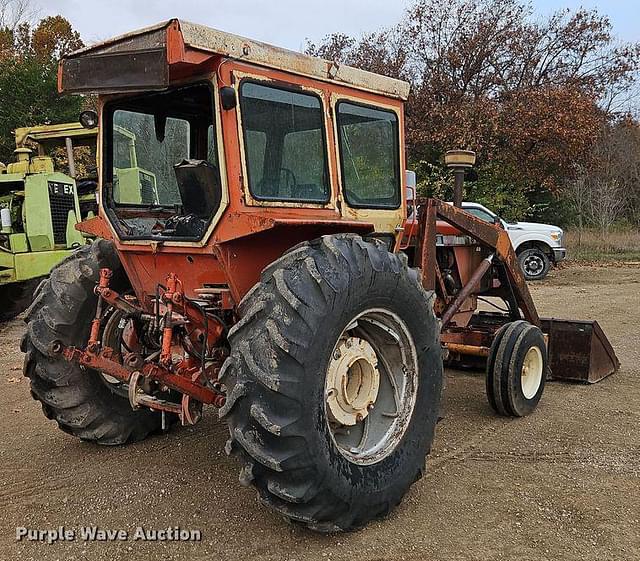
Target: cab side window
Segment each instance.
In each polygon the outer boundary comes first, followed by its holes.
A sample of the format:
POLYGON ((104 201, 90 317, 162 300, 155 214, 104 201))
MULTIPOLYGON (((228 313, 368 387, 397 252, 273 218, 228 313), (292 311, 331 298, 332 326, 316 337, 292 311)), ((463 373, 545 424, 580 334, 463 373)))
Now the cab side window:
POLYGON ((398 118, 396 112, 342 101, 336 107, 342 180, 345 197, 350 206, 370 208, 398 208, 401 203, 398 118))

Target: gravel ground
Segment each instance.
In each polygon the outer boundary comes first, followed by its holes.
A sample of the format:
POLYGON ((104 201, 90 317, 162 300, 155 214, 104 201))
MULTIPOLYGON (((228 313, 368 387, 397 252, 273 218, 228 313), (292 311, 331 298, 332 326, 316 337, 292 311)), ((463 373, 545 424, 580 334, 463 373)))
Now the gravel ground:
POLYGON ((399 508, 387 519, 352 534, 321 536, 289 525, 259 504, 253 491, 238 485, 238 466, 222 452, 227 432, 211 412, 197 428, 182 428, 135 445, 108 449, 80 442, 56 429, 29 395, 27 379, 22 378, 22 354, 17 350, 24 323, 16 321, 0 326, 0 458, 0 559, 29 561, 146 559, 213 560, 249 559, 274 560, 362 559, 377 560, 556 560, 561 559, 640 560, 640 317, 640 268, 569 267, 553 272, 549 279, 532 286, 533 297, 544 315, 599 320, 623 363, 619 373, 594 386, 550 384, 535 415, 513 421, 493 416, 485 400, 483 376, 479 373, 447 371, 446 419, 440 423, 426 476, 414 485, 399 508), (129 531, 130 539, 110 542, 60 541, 52 544, 15 541, 17 526, 48 530, 63 526, 73 531, 88 526, 129 531), (172 526, 201 531, 202 541, 190 543, 133 541, 133 532, 140 525, 152 530, 172 526))

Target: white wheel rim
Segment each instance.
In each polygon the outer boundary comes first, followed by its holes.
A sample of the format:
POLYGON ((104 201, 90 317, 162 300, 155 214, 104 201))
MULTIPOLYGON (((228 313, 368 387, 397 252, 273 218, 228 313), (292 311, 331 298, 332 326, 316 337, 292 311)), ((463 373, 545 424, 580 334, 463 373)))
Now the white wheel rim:
POLYGON ((340 336, 333 350, 328 366, 325 379, 325 414, 331 438, 338 451, 350 462, 361 465, 370 465, 378 462, 393 452, 402 439, 411 419, 415 404, 418 386, 418 356, 413 339, 404 321, 390 310, 376 308, 367 310, 354 317, 340 336))
POLYGON ((375 404, 379 387, 379 371, 377 367, 378 361, 373 347, 366 341, 357 337, 347 337, 342 339, 337 346, 328 367, 326 380, 327 394, 326 399, 331 417, 344 426, 352 426, 366 418, 370 410, 370 406, 375 404))
POLYGON ((523 395, 527 399, 532 399, 537 393, 541 385, 543 373, 543 358, 541 350, 536 346, 532 346, 527 352, 524 358, 521 374, 521 387, 523 395))

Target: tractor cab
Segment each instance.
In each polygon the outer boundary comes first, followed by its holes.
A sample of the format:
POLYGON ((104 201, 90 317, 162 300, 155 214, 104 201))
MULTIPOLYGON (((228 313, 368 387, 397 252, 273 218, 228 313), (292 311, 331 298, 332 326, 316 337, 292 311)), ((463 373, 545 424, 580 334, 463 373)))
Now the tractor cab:
POLYGON ((139 297, 153 294, 167 271, 152 272, 158 261, 154 254, 174 254, 177 247, 190 247, 196 273, 183 280, 188 294, 203 288, 198 278, 201 266, 213 271, 215 282, 227 287, 237 302, 254 285, 262 268, 301 241, 322 235, 354 231, 380 239, 392 250, 397 248, 406 208, 404 197, 404 104, 410 87, 405 82, 317 59, 191 23, 173 20, 75 52, 61 62, 59 84, 62 93, 99 93, 102 145, 100 186, 102 206, 100 218, 81 228, 113 239, 128 270, 144 262, 150 272, 134 288, 139 297), (232 273, 234 259, 253 264, 238 273, 232 273))

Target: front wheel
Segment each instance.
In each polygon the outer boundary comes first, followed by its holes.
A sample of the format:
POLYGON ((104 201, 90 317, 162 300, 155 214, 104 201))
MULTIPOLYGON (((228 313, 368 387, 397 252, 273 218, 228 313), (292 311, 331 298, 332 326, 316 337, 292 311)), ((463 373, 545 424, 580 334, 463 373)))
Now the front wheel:
POLYGON ((536 247, 523 250, 518 256, 519 261, 526 280, 541 280, 546 277, 551 267, 551 261, 549 257, 542 249, 536 247))
POLYGON ((495 335, 487 361, 486 382, 486 389, 488 401, 495 412, 502 416, 521 417, 532 413, 536 408, 543 394, 548 366, 547 361, 547 351, 543 333, 539 328, 523 320, 519 320, 505 324, 495 335))
POLYGON ((383 245, 351 235, 331 236, 297 247, 263 272, 261 280, 240 305, 241 320, 229 333, 232 350, 220 376, 227 387, 228 402, 220 413, 227 418, 231 437, 227 447, 242 458, 241 481, 255 485, 263 502, 290 519, 320 531, 345 531, 361 527, 370 520, 386 515, 402 498, 412 483, 421 476, 432 441, 439 407, 442 379, 442 366, 438 326, 433 310, 433 295, 422 290, 415 271, 408 268, 404 256, 389 253, 383 245))

